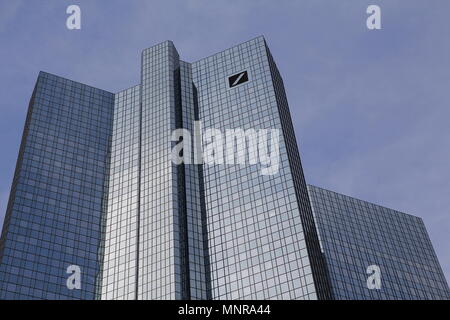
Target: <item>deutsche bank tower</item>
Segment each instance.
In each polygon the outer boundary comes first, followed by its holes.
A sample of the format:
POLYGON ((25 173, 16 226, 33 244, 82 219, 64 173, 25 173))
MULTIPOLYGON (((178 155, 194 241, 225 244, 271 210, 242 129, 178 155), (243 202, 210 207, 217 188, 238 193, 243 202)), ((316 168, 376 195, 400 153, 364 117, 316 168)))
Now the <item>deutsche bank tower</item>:
POLYGON ((306 185, 282 79, 263 36, 249 41, 193 63, 183 62, 171 40, 144 50, 141 56, 141 79, 139 84, 117 93, 108 92, 43 72, 39 74, 30 102, 0 242, 0 299, 333 299, 332 286, 325 255, 321 247, 306 185))

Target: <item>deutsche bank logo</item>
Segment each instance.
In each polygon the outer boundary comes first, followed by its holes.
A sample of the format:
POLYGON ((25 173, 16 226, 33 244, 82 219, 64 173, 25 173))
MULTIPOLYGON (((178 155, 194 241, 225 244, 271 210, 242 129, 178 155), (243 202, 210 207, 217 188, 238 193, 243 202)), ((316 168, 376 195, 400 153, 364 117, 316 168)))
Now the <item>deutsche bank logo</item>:
POLYGON ((229 77, 228 78, 229 87, 232 88, 239 85, 249 81, 249 79, 247 71, 243 71, 243 72, 238 73, 229 77))

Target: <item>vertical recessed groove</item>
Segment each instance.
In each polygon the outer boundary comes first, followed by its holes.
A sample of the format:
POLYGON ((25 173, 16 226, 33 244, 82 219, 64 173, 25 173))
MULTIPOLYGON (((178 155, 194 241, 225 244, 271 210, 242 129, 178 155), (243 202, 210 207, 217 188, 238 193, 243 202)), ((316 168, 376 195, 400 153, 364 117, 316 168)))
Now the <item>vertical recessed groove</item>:
MULTIPOLYGON (((204 184, 203 171, 203 164, 196 164, 199 176, 198 177, 198 182, 199 186, 201 218, 202 226, 202 232, 204 263, 205 280, 206 294, 206 300, 212 300, 211 283, 211 275, 208 242, 207 218, 206 209, 204 184)), ((198 95, 196 86, 193 83, 192 87, 193 91, 193 101, 194 121, 200 121, 199 109, 198 102, 198 95)))
MULTIPOLYGON (((181 275, 181 286, 182 290, 181 294, 181 298, 185 300, 191 300, 190 287, 190 278, 189 255, 188 234, 187 207, 186 184, 186 173, 185 164, 183 163, 176 166, 177 173, 178 193, 177 197, 179 205, 178 212, 179 219, 180 245, 181 268, 183 271, 181 275)), ((181 95, 181 71, 179 66, 174 72, 174 78, 175 124, 176 129, 183 128, 183 121, 181 95)))

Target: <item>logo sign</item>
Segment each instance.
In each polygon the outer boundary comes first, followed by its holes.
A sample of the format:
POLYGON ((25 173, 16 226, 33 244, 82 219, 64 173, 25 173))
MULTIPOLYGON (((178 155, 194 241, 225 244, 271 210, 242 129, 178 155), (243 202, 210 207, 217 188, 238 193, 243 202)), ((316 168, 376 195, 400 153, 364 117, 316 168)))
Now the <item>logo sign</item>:
POLYGON ((228 78, 229 87, 232 88, 249 81, 249 79, 247 71, 244 71, 237 74, 233 75, 228 78))

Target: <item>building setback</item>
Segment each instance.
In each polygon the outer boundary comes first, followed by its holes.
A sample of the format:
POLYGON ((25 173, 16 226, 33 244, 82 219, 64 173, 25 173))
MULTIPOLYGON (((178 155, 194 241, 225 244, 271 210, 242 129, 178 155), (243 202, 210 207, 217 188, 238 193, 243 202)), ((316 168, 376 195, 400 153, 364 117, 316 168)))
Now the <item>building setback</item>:
MULTIPOLYGON (((182 61, 173 43, 166 41, 144 50, 141 56, 141 79, 139 84, 114 94, 46 73, 40 72, 30 103, 0 243, 0 299, 327 299, 357 296, 342 290, 341 296, 336 293, 335 270, 326 250, 322 252, 306 185, 282 79, 263 37, 258 37, 193 63, 182 61), (203 164, 192 161, 182 164, 173 163, 172 150, 177 143, 171 139, 175 129, 197 130, 196 121, 201 121, 202 128, 213 128, 223 132, 227 129, 279 129, 279 168, 274 174, 261 174, 262 164, 203 164), (69 289, 67 268, 74 265, 81 269, 81 289, 69 289)), ((437 297, 432 285, 424 287, 428 298, 437 297)), ((439 266, 434 254, 426 256, 434 266, 439 266)), ((190 140, 195 147, 197 138, 193 135, 190 140)), ((184 154, 185 159, 194 158, 194 154, 184 154)), ((425 247, 432 250, 430 242, 425 247)))

